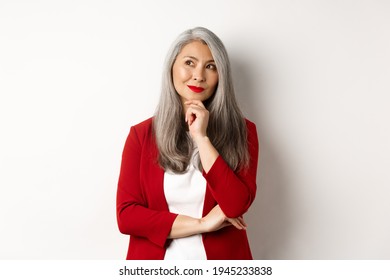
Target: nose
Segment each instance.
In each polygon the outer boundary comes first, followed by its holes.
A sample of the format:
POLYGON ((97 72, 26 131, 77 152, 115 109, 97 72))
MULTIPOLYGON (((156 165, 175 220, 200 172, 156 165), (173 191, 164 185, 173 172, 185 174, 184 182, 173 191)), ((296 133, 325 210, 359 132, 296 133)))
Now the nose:
POLYGON ((198 67, 194 69, 193 76, 193 80, 194 80, 198 82, 204 82, 206 78, 205 77, 204 69, 203 69, 199 67, 198 67))

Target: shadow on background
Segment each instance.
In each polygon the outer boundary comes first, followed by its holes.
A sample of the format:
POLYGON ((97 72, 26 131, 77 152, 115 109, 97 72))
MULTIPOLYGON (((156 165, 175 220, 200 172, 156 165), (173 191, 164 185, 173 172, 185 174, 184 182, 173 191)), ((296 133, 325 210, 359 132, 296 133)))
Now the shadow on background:
POLYGON ((259 140, 260 151, 259 158, 257 186, 257 195, 255 200, 245 217, 248 227, 248 234, 254 259, 285 259, 285 251, 284 249, 289 238, 289 230, 290 226, 288 216, 290 207, 287 200, 288 184, 284 171, 283 163, 276 147, 273 143, 271 137, 271 124, 266 121, 270 118, 266 114, 266 110, 261 110, 267 106, 266 102, 262 102, 267 94, 266 88, 263 83, 262 70, 256 69, 251 69, 251 63, 245 63, 238 54, 231 57, 236 94, 239 103, 245 116, 256 124, 259 140))

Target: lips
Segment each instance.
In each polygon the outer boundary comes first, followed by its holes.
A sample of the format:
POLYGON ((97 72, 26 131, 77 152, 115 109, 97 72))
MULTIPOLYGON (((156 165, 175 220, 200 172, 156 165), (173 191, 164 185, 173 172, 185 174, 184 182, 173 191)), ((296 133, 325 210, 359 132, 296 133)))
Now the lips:
POLYGON ((204 88, 200 87, 192 86, 188 85, 188 88, 194 92, 197 93, 199 93, 205 90, 204 88))

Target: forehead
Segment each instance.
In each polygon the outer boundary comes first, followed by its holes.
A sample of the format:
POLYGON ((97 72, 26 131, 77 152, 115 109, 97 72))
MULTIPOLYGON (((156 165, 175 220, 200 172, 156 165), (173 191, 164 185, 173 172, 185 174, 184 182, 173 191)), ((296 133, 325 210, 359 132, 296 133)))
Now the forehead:
POLYGON ((200 58, 209 60, 213 58, 212 54, 208 46, 204 42, 197 40, 189 43, 185 45, 182 49, 179 54, 179 56, 192 56, 200 58))

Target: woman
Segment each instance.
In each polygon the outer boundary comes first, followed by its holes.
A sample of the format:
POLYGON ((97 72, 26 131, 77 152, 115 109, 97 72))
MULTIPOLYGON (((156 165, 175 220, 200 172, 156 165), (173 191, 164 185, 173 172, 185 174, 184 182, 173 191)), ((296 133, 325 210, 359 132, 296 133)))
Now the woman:
POLYGON ((223 43, 213 32, 201 27, 184 31, 173 44, 168 54, 163 75, 161 97, 154 117, 132 127, 124 148, 117 195, 117 215, 119 230, 130 237, 127 259, 253 259, 245 230, 247 225, 242 217, 255 198, 258 155, 258 139, 255 125, 243 117, 235 99, 228 56, 223 43))

